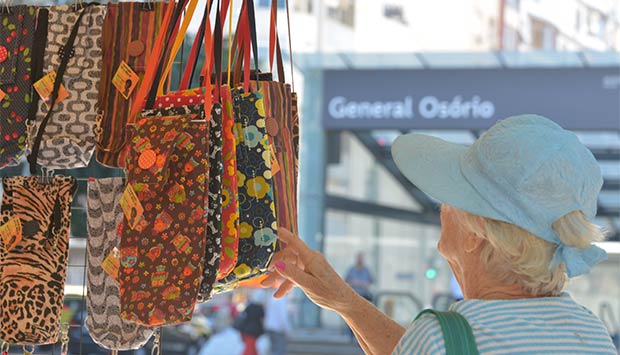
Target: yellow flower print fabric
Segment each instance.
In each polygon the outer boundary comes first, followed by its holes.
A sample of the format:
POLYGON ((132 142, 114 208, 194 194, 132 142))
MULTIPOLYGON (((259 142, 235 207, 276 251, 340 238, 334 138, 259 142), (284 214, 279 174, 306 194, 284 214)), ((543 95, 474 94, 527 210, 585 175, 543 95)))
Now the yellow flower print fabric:
POLYGON ((260 275, 264 273, 276 249, 277 233, 277 225, 273 191, 273 182, 271 176, 271 146, 265 126, 263 95, 259 92, 245 93, 235 88, 232 93, 235 119, 234 132, 237 144, 236 148, 238 201, 239 206, 238 251, 238 260, 233 272, 226 277, 217 285, 216 290, 220 292, 232 288, 240 281, 260 275))

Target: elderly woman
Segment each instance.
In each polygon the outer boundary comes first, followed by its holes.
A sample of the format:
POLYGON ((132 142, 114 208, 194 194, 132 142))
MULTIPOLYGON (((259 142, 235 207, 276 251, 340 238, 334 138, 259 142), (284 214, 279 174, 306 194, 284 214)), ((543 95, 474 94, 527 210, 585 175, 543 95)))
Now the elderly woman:
POLYGON ((453 144, 429 136, 410 134, 399 137, 392 147, 393 157, 402 173, 420 189, 441 202, 441 236, 438 246, 439 253, 447 260, 463 291, 464 299, 449 307, 461 322, 463 333, 452 333, 438 314, 423 312, 406 330, 384 315, 370 303, 359 296, 339 277, 321 254, 308 248, 301 240, 285 230, 280 230, 280 238, 286 245, 272 263, 273 273, 263 282, 267 285, 286 279, 275 296, 280 297, 296 285, 316 304, 339 313, 353 330, 366 354, 380 355, 431 354, 617 354, 608 333, 600 320, 561 291, 569 278, 588 272, 591 267, 605 258, 606 254, 592 243, 604 239, 601 230, 590 222, 596 212, 597 196, 602 184, 600 169, 591 152, 580 143, 576 136, 544 117, 532 115, 510 117, 494 125, 470 147, 453 144))

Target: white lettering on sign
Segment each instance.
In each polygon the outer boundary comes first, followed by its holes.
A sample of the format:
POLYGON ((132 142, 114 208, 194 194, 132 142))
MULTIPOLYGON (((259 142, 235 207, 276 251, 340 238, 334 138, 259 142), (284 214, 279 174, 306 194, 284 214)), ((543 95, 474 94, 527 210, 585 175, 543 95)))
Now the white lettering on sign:
POLYGON ((495 114, 495 108, 492 102, 488 101, 481 101, 480 96, 474 96, 468 101, 464 101, 461 96, 456 96, 450 101, 441 101, 433 96, 425 96, 420 101, 418 106, 420 115, 426 119, 447 119, 445 118, 460 119, 475 118, 490 119, 495 114))
POLYGON ((348 101, 344 96, 338 96, 331 99, 328 105, 329 114, 336 119, 411 119, 414 117, 413 104, 413 98, 410 96, 405 97, 403 101, 389 101, 385 102, 377 101, 372 102, 366 101, 348 101))
MULTIPOLYGON (((328 111, 331 116, 336 119, 411 119, 415 117, 414 108, 414 101, 412 96, 405 96, 402 101, 348 101, 346 97, 340 96, 335 96, 329 102, 328 107, 328 111)), ((434 96, 423 96, 417 106, 420 117, 427 119, 491 119, 495 113, 495 106, 491 101, 483 100, 478 96, 474 96, 469 100, 463 100, 462 96, 458 95, 454 97, 451 101, 443 101, 434 96)))

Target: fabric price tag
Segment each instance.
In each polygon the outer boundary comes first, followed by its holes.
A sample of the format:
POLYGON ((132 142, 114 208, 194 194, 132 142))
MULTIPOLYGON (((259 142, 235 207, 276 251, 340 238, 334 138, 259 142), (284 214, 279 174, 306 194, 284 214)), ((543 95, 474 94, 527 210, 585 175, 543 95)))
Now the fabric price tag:
POLYGON ((6 93, 2 90, 0 88, 0 101, 1 101, 6 97, 6 93))
POLYGON ((19 217, 12 217, 9 221, 0 227, 0 236, 2 239, 6 251, 9 251, 15 247, 22 239, 22 225, 19 217))
MULTIPOLYGON (((52 71, 46 75, 38 81, 33 84, 33 86, 37 92, 48 108, 49 108, 49 101, 53 91, 56 78, 56 72, 52 71)), ((56 104, 67 98, 69 94, 63 84, 60 85, 57 98, 54 104, 56 104)))
POLYGON ((137 85, 139 80, 139 77, 129 65, 125 61, 121 61, 121 62, 112 80, 112 83, 126 100, 130 99, 131 94, 137 85))
POLYGON ((276 175, 281 169, 278 162, 276 154, 275 148, 272 144, 271 147, 271 172, 272 176, 276 175))
POLYGON ((121 198, 120 203, 125 215, 128 225, 133 230, 143 216, 144 210, 133 188, 128 184, 121 198))
POLYGON ((119 250, 115 247, 103 261, 101 265, 103 270, 111 277, 115 280, 118 280, 118 275, 120 267, 120 254, 119 250))

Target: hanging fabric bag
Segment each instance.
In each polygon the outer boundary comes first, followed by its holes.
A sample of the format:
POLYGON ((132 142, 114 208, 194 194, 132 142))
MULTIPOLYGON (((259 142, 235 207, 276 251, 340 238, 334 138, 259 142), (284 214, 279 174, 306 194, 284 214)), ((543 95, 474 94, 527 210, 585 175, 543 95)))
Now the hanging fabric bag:
POLYGON ((29 145, 31 149, 29 160, 31 166, 38 164, 50 169, 69 169, 87 167, 92 156, 96 145, 95 131, 97 120, 97 101, 101 71, 101 38, 106 6, 89 3, 81 6, 71 5, 50 6, 49 11, 49 24, 43 65, 44 77, 48 83, 54 82, 54 92, 45 100, 40 100, 36 119, 32 124, 29 134, 29 145))
POLYGON ((30 176, 3 178, 3 189, 2 204, 0 208, 0 224, 2 231, 2 245, 0 249, 0 339, 8 343, 27 345, 55 343, 58 339, 61 313, 63 309, 64 290, 66 275, 71 212, 70 207, 76 187, 75 177, 54 176, 50 181, 41 182, 42 177, 30 176))
POLYGON ((87 256, 87 308, 88 314, 85 323, 91 338, 100 346, 107 349, 119 351, 137 349, 145 345, 153 333, 153 329, 120 318, 120 291, 118 282, 113 275, 114 271, 118 272, 114 265, 119 262, 118 253, 120 241, 117 231, 123 217, 120 201, 126 185, 122 177, 89 180, 87 195, 87 221, 88 233, 87 256))
POLYGON ((99 87, 98 107, 100 115, 100 121, 97 137, 98 141, 96 155, 97 160, 104 165, 112 167, 122 167, 118 160, 120 152, 119 142, 123 142, 132 103, 137 94, 137 85, 144 75, 150 54, 153 50, 156 38, 162 28, 168 5, 163 2, 110 2, 108 6, 103 27, 102 44, 102 72, 99 87), (120 91, 112 82, 123 79, 136 79, 123 87, 127 92, 120 91), (128 67, 137 77, 123 71, 128 67))
MULTIPOLYGON (((37 54, 34 49, 37 10, 35 6, 18 5, 7 8, 3 6, 0 12, 0 119, 3 123, 0 127, 0 168, 18 165, 26 150, 26 124, 32 99, 32 84, 35 76, 33 72, 33 62, 37 54)), ((40 24, 44 23, 43 17, 47 17, 47 10, 42 10, 40 17, 40 24)))
POLYGON ((124 319, 148 326, 171 325, 191 320, 200 284, 205 253, 204 241, 206 237, 206 199, 208 176, 207 146, 208 132, 207 123, 199 123, 195 129, 188 129, 196 117, 191 116, 141 118, 131 129, 130 149, 126 165, 128 189, 133 190, 143 210, 143 214, 132 214, 130 219, 125 215, 121 230, 120 263, 119 279, 121 292, 121 315, 124 319))

